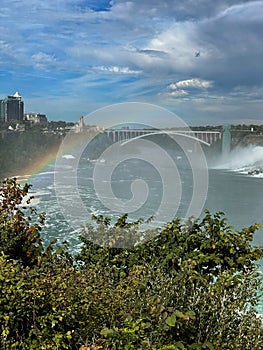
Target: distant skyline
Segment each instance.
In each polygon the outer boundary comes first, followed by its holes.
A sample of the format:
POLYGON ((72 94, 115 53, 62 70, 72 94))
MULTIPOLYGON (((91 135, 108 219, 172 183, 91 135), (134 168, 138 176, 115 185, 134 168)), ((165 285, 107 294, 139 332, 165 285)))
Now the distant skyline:
POLYGON ((114 103, 131 102, 141 102, 152 103, 165 108, 175 113, 190 125, 213 125, 225 123, 263 123, 263 1, 237 0, 150 0, 115 1, 99 0, 2 0, 0 18, 0 99, 17 91, 22 95, 26 112, 38 112, 46 114, 49 120, 77 121, 81 115, 85 116, 97 109, 114 103))

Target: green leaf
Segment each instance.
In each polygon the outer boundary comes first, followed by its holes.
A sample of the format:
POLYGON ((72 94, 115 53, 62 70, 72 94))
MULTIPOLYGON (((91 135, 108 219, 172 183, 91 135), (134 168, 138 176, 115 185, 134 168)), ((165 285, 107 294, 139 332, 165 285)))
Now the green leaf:
POLYGON ((173 316, 169 316, 166 320, 166 322, 165 320, 166 324, 170 326, 170 327, 174 327, 176 323, 176 316, 172 315, 173 316))
POLYGON ((176 349, 180 350, 178 349, 182 350, 186 350, 186 349, 183 343, 181 342, 177 342, 175 343, 176 349))
POLYGON ((174 312, 174 316, 176 316, 176 317, 184 319, 185 318, 185 314, 184 314, 180 311, 179 310, 175 310, 174 312))
POLYGON ((106 338, 110 335, 113 334, 114 331, 113 330, 106 327, 102 329, 100 333, 102 333, 100 334, 106 338))
POLYGON ((210 350, 214 350, 214 347, 212 343, 208 342, 204 343, 203 347, 204 349, 207 348, 210 350))

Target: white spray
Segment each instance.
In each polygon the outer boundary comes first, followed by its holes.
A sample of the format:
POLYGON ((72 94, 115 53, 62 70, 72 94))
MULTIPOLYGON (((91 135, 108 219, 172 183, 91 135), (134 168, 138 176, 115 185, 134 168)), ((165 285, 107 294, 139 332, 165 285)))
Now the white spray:
POLYGON ((239 147, 232 150, 229 154, 222 156, 214 163, 212 167, 218 169, 228 169, 234 171, 245 172, 247 173, 254 170, 259 169, 263 169, 263 147, 261 146, 250 145, 244 148, 239 147))

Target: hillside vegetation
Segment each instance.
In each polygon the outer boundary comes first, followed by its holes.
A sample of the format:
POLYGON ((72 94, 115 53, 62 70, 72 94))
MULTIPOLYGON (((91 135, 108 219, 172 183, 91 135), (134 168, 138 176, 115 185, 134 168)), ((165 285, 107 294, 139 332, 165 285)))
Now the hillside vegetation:
POLYGON ((51 154, 56 154, 61 142, 61 136, 54 134, 44 134, 41 129, 36 129, 25 130, 24 132, 7 132, 0 135, 0 178, 22 173, 28 168, 34 166, 35 162, 40 161, 51 154))

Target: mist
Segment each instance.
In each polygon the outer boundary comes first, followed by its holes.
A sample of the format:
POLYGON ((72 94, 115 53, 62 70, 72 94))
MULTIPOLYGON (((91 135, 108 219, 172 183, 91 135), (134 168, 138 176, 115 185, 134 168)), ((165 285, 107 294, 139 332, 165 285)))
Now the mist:
POLYGON ((228 155, 223 155, 216 160, 211 164, 211 168, 216 169, 226 169, 234 171, 242 172, 247 173, 254 170, 263 168, 263 147, 261 146, 250 145, 246 147, 240 147, 233 149, 228 155))

